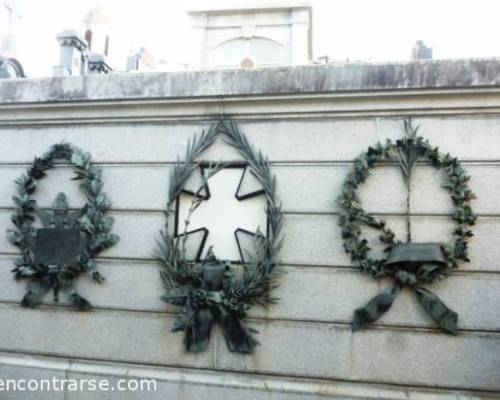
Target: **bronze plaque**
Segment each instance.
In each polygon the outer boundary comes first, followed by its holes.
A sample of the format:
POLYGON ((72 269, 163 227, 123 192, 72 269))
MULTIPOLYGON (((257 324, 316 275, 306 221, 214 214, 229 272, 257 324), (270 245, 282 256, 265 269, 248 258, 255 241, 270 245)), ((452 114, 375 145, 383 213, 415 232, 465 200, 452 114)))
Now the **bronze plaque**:
POLYGON ((56 228, 52 229, 45 228, 37 230, 37 235, 35 241, 33 250, 35 255, 35 263, 39 264, 54 265, 71 265, 77 263, 81 252, 86 244, 86 238, 82 235, 78 229, 70 229, 56 228))

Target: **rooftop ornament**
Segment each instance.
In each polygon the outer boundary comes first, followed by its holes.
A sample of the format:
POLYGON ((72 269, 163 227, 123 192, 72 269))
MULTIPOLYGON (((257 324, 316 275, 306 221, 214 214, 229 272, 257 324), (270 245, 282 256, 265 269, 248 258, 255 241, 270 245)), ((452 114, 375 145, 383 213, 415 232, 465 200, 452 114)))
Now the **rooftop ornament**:
POLYGON ((458 334, 458 315, 446 306, 438 296, 420 285, 434 282, 447 276, 450 270, 457 267, 459 261, 470 261, 468 257, 468 241, 473 235, 470 227, 475 224, 476 217, 471 208, 471 202, 475 197, 468 186, 469 176, 455 157, 440 152, 437 147, 432 147, 428 141, 417 135, 418 127, 414 128, 408 119, 404 124, 406 136, 394 143, 389 140, 384 144, 379 143, 356 158, 352 169, 343 185, 342 193, 338 200, 341 209, 339 221, 342 231, 345 251, 351 254, 352 260, 358 262, 363 271, 371 274, 377 279, 391 276, 394 280, 394 285, 373 298, 363 307, 354 311, 353 330, 358 330, 377 320, 389 310, 400 291, 405 287, 411 287, 424 310, 436 323, 439 327, 452 334, 458 334), (412 243, 409 206, 410 200, 410 181, 413 168, 420 158, 426 159, 433 167, 445 170, 446 180, 443 186, 449 193, 455 208, 452 218, 456 224, 453 234, 454 240, 449 243, 412 243), (407 227, 406 243, 397 240, 394 233, 383 220, 374 217, 363 210, 357 192, 358 187, 367 179, 372 168, 379 162, 396 162, 400 167, 407 189, 406 213, 407 227), (386 258, 377 259, 370 257, 370 248, 366 239, 362 237, 362 227, 368 227, 380 231, 379 241, 385 246, 386 258))
POLYGON ((6 58, 0 55, 0 79, 7 79, 24 78, 25 74, 23 69, 21 65, 16 59, 12 58, 6 58))

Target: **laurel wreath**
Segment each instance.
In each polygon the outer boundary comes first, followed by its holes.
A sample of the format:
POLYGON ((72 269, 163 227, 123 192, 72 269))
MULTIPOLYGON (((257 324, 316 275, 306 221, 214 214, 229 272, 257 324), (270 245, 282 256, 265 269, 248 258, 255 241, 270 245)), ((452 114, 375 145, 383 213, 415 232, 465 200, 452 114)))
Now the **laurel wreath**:
MULTIPOLYGON (((171 172, 169 193, 166 211, 166 226, 158 243, 158 256, 162 265, 161 274, 162 281, 167 293, 161 299, 171 304, 184 306, 176 321, 173 331, 183 330, 187 333, 197 322, 197 310, 204 306, 216 306, 224 314, 233 313, 242 325, 250 306, 257 304, 263 306, 276 303, 278 299, 272 295, 272 291, 277 285, 278 279, 283 273, 277 257, 282 244, 282 217, 281 208, 276 199, 276 179, 271 173, 268 159, 259 151, 256 151, 234 122, 222 121, 211 126, 209 130, 189 141, 184 162, 178 162, 171 172), (225 275, 222 292, 217 295, 219 302, 212 304, 201 287, 200 275, 195 265, 186 259, 184 242, 170 232, 169 221, 174 213, 176 200, 182 192, 184 184, 200 164, 196 160, 200 154, 213 144, 219 134, 223 135, 223 140, 238 151, 262 186, 267 202, 266 212, 268 221, 268 231, 265 237, 259 230, 256 234, 257 249, 248 263, 242 263, 243 274, 238 274, 230 268, 225 275), (180 290, 187 287, 189 300, 178 301, 180 290)), ((249 337, 249 347, 236 348, 228 343, 232 351, 251 352, 257 341, 250 336, 250 332, 257 332, 243 325, 243 329, 249 337)), ((223 166, 219 165, 208 169, 204 183, 223 166)), ((191 351, 202 351, 206 347, 190 345, 185 338, 186 350, 191 351)), ((195 210, 200 199, 195 197, 191 211, 195 210)))
MULTIPOLYGON (((471 208, 471 201, 476 197, 468 186, 469 176, 455 157, 442 153, 427 140, 417 135, 418 128, 413 128, 410 120, 405 120, 404 125, 407 136, 394 142, 387 140, 385 144, 378 143, 375 147, 371 147, 354 160, 354 165, 344 183, 338 201, 340 206, 339 223, 341 227, 345 251, 351 254, 351 260, 358 262, 363 271, 372 274, 376 279, 391 276, 395 278, 400 286, 414 286, 420 282, 431 283, 436 280, 446 277, 451 268, 456 268, 460 260, 468 262, 468 243, 473 234, 471 228, 477 219, 471 208), (376 218, 364 211, 357 193, 358 187, 366 181, 372 168, 378 163, 395 162, 400 166, 408 189, 412 167, 420 157, 427 160, 434 167, 445 171, 446 178, 443 186, 450 194, 454 207, 452 218, 456 224, 453 234, 454 238, 453 242, 441 244, 447 262, 443 269, 430 264, 423 264, 415 272, 395 268, 385 264, 386 258, 373 258, 369 256, 370 248, 367 241, 362 235, 362 228, 366 226, 380 231, 379 240, 384 245, 386 253, 401 242, 396 239, 394 233, 386 224, 384 220, 376 218)), ((379 316, 387 310, 376 310, 373 314, 379 316)), ((411 233, 408 228, 408 241, 411 241, 411 233)), ((455 330, 448 325, 448 330, 455 330)), ((406 202, 409 208, 409 197, 406 202)))
POLYGON ((67 143, 61 143, 52 146, 42 157, 35 157, 33 164, 16 181, 18 195, 13 197, 15 205, 15 211, 11 219, 16 228, 7 230, 7 236, 10 243, 20 248, 22 254, 20 258, 16 260, 16 266, 12 271, 16 280, 27 279, 30 283, 28 292, 24 297, 21 304, 27 307, 32 307, 39 303, 44 294, 52 288, 54 292, 55 301, 58 301, 58 294, 60 290, 66 293, 71 304, 81 310, 88 310, 91 306, 89 302, 77 293, 73 283, 74 279, 85 271, 96 281, 100 283, 105 279, 97 270, 92 258, 101 251, 112 246, 118 241, 119 237, 111 232, 113 218, 106 215, 106 211, 111 205, 106 195, 102 191, 102 170, 91 163, 91 159, 89 154, 67 143), (37 207, 37 203, 32 197, 36 190, 38 181, 46 175, 46 171, 53 167, 53 162, 58 159, 63 159, 71 163, 75 168, 75 176, 72 180, 82 180, 80 187, 87 199, 83 215, 78 221, 79 229, 87 235, 87 240, 85 248, 76 265, 55 266, 35 263, 33 252, 29 245, 30 241, 36 234, 37 229, 33 224, 35 220, 33 213, 37 207))

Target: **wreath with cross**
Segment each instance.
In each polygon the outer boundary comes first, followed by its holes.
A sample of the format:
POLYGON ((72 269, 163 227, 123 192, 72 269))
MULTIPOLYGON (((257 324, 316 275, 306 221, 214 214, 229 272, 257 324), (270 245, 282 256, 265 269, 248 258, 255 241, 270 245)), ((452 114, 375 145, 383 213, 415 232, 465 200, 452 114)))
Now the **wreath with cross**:
POLYGON ((110 205, 108 198, 102 191, 102 172, 100 168, 92 164, 89 154, 67 143, 61 143, 52 146, 42 157, 35 157, 33 164, 16 180, 17 196, 13 197, 15 211, 11 219, 16 228, 6 231, 9 242, 21 249, 21 257, 16 260, 16 266, 12 271, 16 280, 25 280, 29 281, 28 290, 21 303, 24 307, 33 307, 39 303, 47 292, 52 289, 54 294, 54 300, 58 301, 59 291, 63 292, 71 304, 80 310, 88 310, 91 306, 87 300, 78 294, 74 285, 75 278, 86 271, 96 281, 100 283, 104 280, 103 276, 98 272, 92 258, 101 251, 114 245, 120 238, 111 232, 113 218, 105 214, 110 205), (56 159, 62 159, 72 164, 75 169, 75 177, 71 179, 81 181, 80 187, 88 201, 80 210, 70 210, 65 193, 58 193, 52 205, 52 211, 40 208, 32 197, 36 190, 38 183, 54 165, 56 159), (39 228, 34 225, 37 216, 43 227, 39 228))
POLYGON ((252 334, 257 332, 246 325, 245 318, 250 307, 257 304, 265 307, 278 300, 271 294, 283 272, 277 258, 282 242, 282 219, 281 208, 276 199, 276 178, 271 174, 269 162, 260 151, 256 151, 234 122, 222 121, 211 126, 209 130, 188 142, 185 160, 176 164, 171 173, 166 216, 166 226, 158 243, 158 256, 161 263, 161 278, 166 291, 162 298, 165 302, 182 308, 171 331, 183 331, 185 350, 198 353, 207 349, 213 324, 219 323, 230 351, 250 354, 258 343, 252 334), (235 263, 218 259, 210 248, 202 260, 198 258, 193 260, 188 259, 186 247, 190 218, 206 197, 208 179, 228 165, 219 164, 211 165, 201 170, 200 163, 196 161, 203 152, 214 143, 219 135, 244 158, 246 165, 244 174, 250 174, 259 184, 266 201, 267 232, 235 232, 237 241, 239 233, 251 239, 251 246, 243 251, 240 247, 241 260, 235 263), (189 193, 194 197, 184 222, 184 231, 178 235, 172 228, 172 219, 175 219, 177 201, 182 193, 189 193), (198 175, 198 187, 189 188, 193 175, 198 175))
POLYGON ((339 223, 341 227, 345 251, 350 253, 352 260, 358 262, 363 271, 371 274, 376 278, 393 277, 395 284, 373 298, 363 307, 354 311, 353 330, 365 328, 368 324, 377 320, 390 309, 396 297, 403 287, 409 287, 413 289, 419 302, 425 311, 442 329, 452 334, 458 334, 458 315, 446 306, 437 295, 419 285, 432 282, 446 277, 451 269, 457 267, 459 261, 470 261, 468 257, 468 241, 473 235, 471 228, 474 224, 476 219, 471 207, 471 202, 475 197, 468 186, 469 176, 456 158, 442 153, 421 136, 417 135, 418 127, 414 129, 409 119, 404 122, 405 137, 394 142, 389 140, 384 144, 379 143, 355 159, 354 164, 343 185, 342 192, 338 200, 340 207, 339 223), (417 160, 424 158, 434 167, 445 171, 446 178, 443 186, 450 194, 454 207, 452 218, 456 225, 453 231, 454 240, 449 243, 414 243, 411 239, 409 204, 411 172, 417 160), (374 166, 382 162, 395 162, 399 165, 407 190, 407 241, 403 243, 396 238, 394 233, 383 220, 376 218, 364 211, 357 193, 358 187, 365 182, 374 166), (368 240, 362 237, 362 227, 372 228, 380 232, 379 240, 385 247, 385 258, 371 258, 368 240))

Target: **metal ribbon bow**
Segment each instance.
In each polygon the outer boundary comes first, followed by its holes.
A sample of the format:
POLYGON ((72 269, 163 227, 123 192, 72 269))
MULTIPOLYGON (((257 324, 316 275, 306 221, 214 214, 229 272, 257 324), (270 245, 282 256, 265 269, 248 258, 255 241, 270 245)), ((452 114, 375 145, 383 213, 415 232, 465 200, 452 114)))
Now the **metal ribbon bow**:
POLYGON ((393 247, 383 267, 394 275, 396 281, 393 287, 388 288, 374 297, 363 307, 354 311, 353 330, 363 329, 370 323, 376 321, 390 309, 395 299, 403 287, 407 286, 414 289, 418 301, 428 315, 443 329, 449 333, 454 335, 458 334, 458 315, 446 306, 442 300, 434 293, 424 288, 416 286, 419 281, 433 282, 447 264, 441 246, 435 243, 404 243, 393 247))
POLYGON ((224 279, 227 268, 226 264, 216 259, 213 255, 209 255, 203 263, 196 266, 200 269, 200 285, 196 287, 190 283, 170 290, 168 294, 162 297, 163 301, 173 305, 184 306, 171 331, 185 331, 184 342, 186 349, 191 352, 200 352, 207 349, 213 324, 219 321, 228 347, 230 351, 242 353, 251 353, 253 349, 258 343, 250 334, 255 331, 248 328, 241 319, 244 305, 238 300, 239 294, 234 291, 230 297, 224 287, 224 279))

